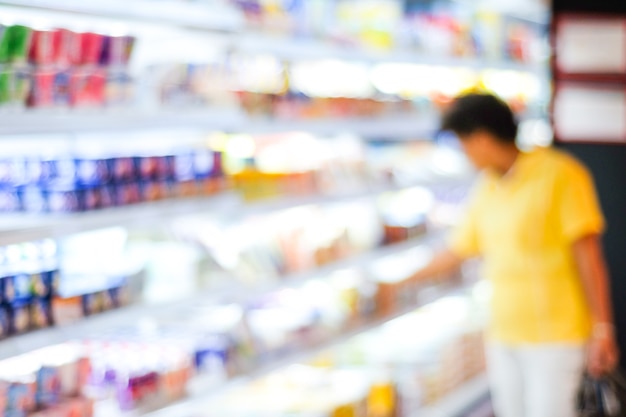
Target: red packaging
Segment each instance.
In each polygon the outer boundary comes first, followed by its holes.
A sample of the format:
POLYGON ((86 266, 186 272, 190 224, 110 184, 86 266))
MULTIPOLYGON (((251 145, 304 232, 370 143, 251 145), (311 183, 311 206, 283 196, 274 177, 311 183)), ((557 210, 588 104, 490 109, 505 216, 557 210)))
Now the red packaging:
POLYGON ((75 32, 65 29, 56 29, 54 39, 55 62, 60 65, 65 67, 75 65, 79 65, 81 62, 82 47, 81 42, 81 35, 75 32))
POLYGON ((37 71, 32 74, 32 82, 31 91, 28 98, 27 103, 29 107, 48 107, 54 105, 54 94, 55 72, 51 71, 37 71))
POLYGON ((70 104, 74 107, 85 107, 102 106, 105 101, 105 97, 106 77, 103 71, 99 69, 93 69, 91 70, 78 70, 73 72, 70 81, 70 104))
POLYGON ((80 59, 79 63, 87 65, 90 64, 98 64, 101 56, 104 43, 104 35, 103 35, 90 32, 80 33, 80 59))
POLYGON ((7 407, 8 401, 8 385, 5 381, 0 381, 0 416, 4 417, 4 413, 7 407))
POLYGON ((59 43, 55 42, 56 34, 56 30, 34 30, 32 34, 32 38, 29 53, 29 58, 30 62, 36 65, 49 65, 54 63, 58 52, 56 49, 59 43))
POLYGON ((70 73, 66 71, 48 70, 35 70, 31 77, 31 87, 27 102, 28 106, 37 108, 57 106, 66 107, 69 103, 70 73))

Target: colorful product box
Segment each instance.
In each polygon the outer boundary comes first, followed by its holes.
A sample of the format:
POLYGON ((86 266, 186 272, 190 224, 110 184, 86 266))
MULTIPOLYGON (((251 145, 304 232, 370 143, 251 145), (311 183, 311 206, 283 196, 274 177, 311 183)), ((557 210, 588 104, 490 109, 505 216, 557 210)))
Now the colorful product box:
POLYGON ((121 184, 117 184, 114 189, 115 195, 115 199, 116 205, 126 205, 133 204, 141 202, 141 193, 140 188, 138 183, 132 182, 131 183, 121 184))
POLYGON ((21 158, 5 158, 0 161, 0 185, 16 186, 24 184, 26 181, 26 168, 24 160, 21 158))
POLYGON ((134 94, 133 81, 132 77, 125 71, 113 71, 109 70, 107 74, 105 93, 105 101, 107 106, 112 107, 125 105, 131 102, 134 94))
POLYGON ((74 185, 68 184, 55 184, 48 187, 44 194, 46 202, 45 206, 49 212, 56 213, 68 213, 83 211, 82 194, 74 185))
POLYGON ((7 107, 22 107, 27 100, 31 86, 31 76, 29 72, 26 68, 20 68, 6 65, 0 67, 0 106, 7 107))
POLYGON ((0 340, 1 340, 9 336, 11 328, 10 325, 10 316, 9 311, 5 305, 0 304, 0 340))
POLYGON ((6 416, 22 416, 26 417, 29 413, 35 410, 36 406, 36 380, 34 376, 31 378, 25 378, 20 381, 9 381, 7 391, 7 401, 6 416))
POLYGON ((108 159, 102 158, 79 158, 75 160, 77 176, 77 181, 79 185, 92 186, 97 186, 109 184, 112 180, 113 174, 111 171, 111 165, 108 159))
POLYGON ((15 273, 0 279, 0 285, 2 289, 3 299, 6 303, 13 303, 14 301, 29 302, 32 296, 31 291, 31 277, 29 274, 21 273, 15 273))
POLYGON ((12 212, 21 211, 21 205, 19 196, 15 188, 10 187, 6 187, 0 186, 0 212, 8 213, 12 212))
POLYGON ((26 171, 26 182, 30 184, 46 184, 53 181, 59 177, 60 161, 55 159, 33 158, 26 158, 24 162, 26 171))
POLYGON ((50 301, 46 299, 33 299, 29 307, 29 319, 30 323, 29 328, 32 330, 40 329, 49 327, 53 325, 51 306, 50 301))
POLYGON ((100 60, 100 64, 107 66, 124 66, 128 64, 135 42, 135 38, 131 36, 104 36, 102 47, 102 52, 100 60))
POLYGON ((125 183, 133 181, 137 178, 135 162, 132 157, 116 157, 108 160, 109 166, 109 170, 111 174, 111 178, 114 183, 125 183))
POLYGON ((43 189, 38 186, 32 186, 29 185, 17 188, 17 192, 20 199, 20 205, 23 210, 32 213, 43 213, 48 211, 48 205, 46 196, 43 189))
POLYGON ((78 64, 83 65, 95 65, 99 64, 104 44, 105 37, 104 35, 90 32, 79 33, 80 43, 80 56, 78 64))
POLYGON ((36 399, 37 405, 41 408, 50 407, 59 403, 61 390, 61 379, 59 371, 59 367, 51 366, 42 366, 37 373, 37 384, 36 399))
POLYGON ((57 40, 56 41, 57 34, 55 30, 39 30, 35 29, 32 33, 32 37, 29 52, 29 59, 32 64, 37 65, 51 65, 55 63, 58 52, 56 49, 60 46, 57 40))
POLYGON ((74 70, 71 75, 69 86, 69 98, 71 106, 76 107, 101 107, 105 102, 106 75, 104 71, 95 67, 94 69, 86 69, 74 70))
POLYGON ((30 41, 32 33, 31 28, 21 25, 11 25, 9 26, 3 26, 2 29, 0 43, 0 62, 26 63, 28 55, 30 41))
POLYGON ((65 67, 73 65, 79 65, 80 63, 82 50, 81 47, 81 35, 68 29, 56 29, 54 40, 55 44, 54 49, 56 53, 54 60, 56 64, 65 67))
POLYGON ((30 306, 30 301, 15 301, 9 304, 10 320, 10 334, 22 334, 30 330, 31 319, 30 306))
POLYGON ((35 108, 42 108, 65 107, 70 106, 71 98, 70 92, 72 79, 72 73, 67 70, 43 69, 37 69, 32 72, 30 92, 27 99, 27 106, 35 108))
POLYGON ((77 322, 84 318, 83 309, 83 303, 81 295, 80 296, 66 298, 60 297, 54 297, 51 302, 52 316, 53 323, 56 325, 63 325, 77 322))

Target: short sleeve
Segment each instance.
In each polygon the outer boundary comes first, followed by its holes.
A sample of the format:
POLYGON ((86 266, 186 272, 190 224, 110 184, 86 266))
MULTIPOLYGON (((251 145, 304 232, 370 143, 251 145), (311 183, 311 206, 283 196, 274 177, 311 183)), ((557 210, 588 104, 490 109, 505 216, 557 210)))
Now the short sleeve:
POLYGON ((479 255, 480 249, 478 227, 478 220, 477 216, 480 211, 482 184, 478 184, 472 192, 469 198, 468 203, 462 216, 461 221, 457 224, 448 237, 447 243, 450 250, 457 255, 464 259, 470 258, 479 255))
POLYGON ((561 232, 566 240, 572 243, 585 236, 593 234, 602 234, 605 228, 605 221, 600 206, 592 176, 588 170, 580 163, 571 159, 557 178, 555 194, 558 198, 557 207, 561 232))

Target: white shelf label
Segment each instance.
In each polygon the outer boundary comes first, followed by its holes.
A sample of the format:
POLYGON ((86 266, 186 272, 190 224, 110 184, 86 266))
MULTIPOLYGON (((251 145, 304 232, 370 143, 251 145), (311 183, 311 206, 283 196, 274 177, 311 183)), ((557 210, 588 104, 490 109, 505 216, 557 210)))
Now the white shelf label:
POLYGON ((557 68, 561 71, 567 73, 621 73, 626 74, 626 20, 622 19, 610 20, 606 19, 587 19, 583 20, 566 20, 558 24, 556 41, 557 55, 557 68))
POLYGON ((555 130, 559 139, 565 141, 606 142, 604 141, 626 143, 626 92, 582 87, 564 86, 557 89, 554 106, 554 118, 555 130))

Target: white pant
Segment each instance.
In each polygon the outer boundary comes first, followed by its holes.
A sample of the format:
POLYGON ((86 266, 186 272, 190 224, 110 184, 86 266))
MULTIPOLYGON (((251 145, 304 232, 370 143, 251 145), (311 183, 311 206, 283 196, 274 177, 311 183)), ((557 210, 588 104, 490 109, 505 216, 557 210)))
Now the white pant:
POLYGON ((493 404, 496 417, 575 417, 575 396, 584 367, 585 357, 585 347, 581 345, 568 345, 552 344, 509 346, 492 343, 487 348, 488 371, 493 404))

